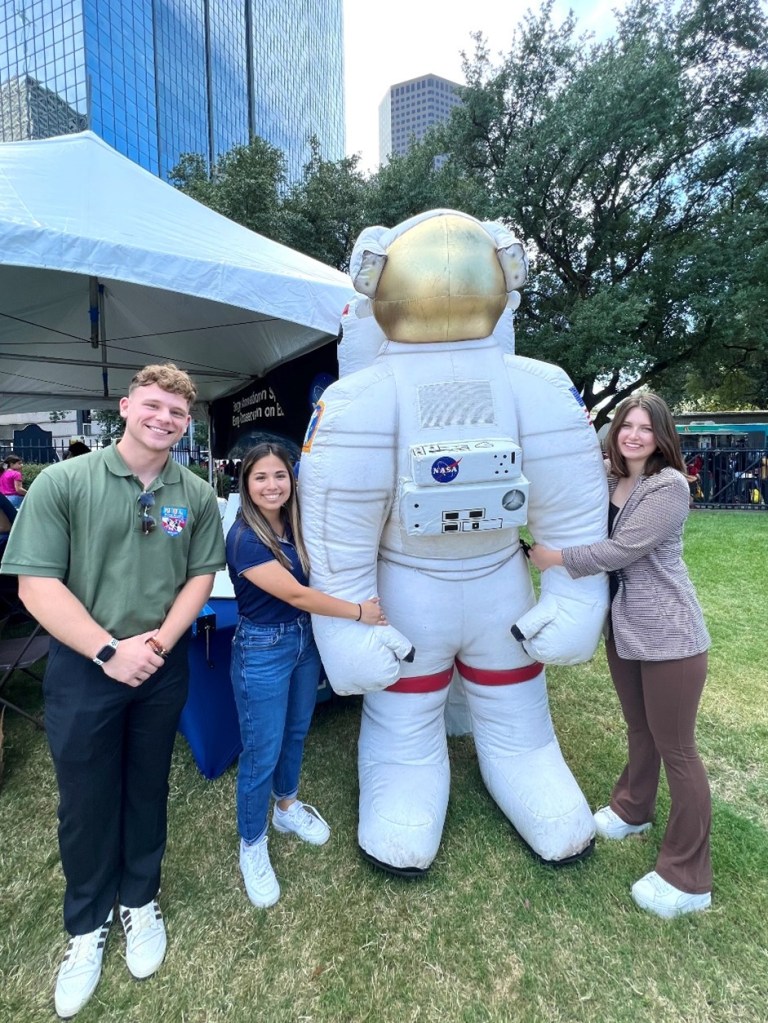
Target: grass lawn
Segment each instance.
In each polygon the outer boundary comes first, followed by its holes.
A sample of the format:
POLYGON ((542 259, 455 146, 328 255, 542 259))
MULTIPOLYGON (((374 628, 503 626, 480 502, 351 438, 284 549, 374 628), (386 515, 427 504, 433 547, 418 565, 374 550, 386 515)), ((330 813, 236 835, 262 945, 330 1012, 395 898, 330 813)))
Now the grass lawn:
MULTIPOLYGON (((361 860, 356 847, 356 747, 360 700, 342 699, 319 707, 307 746, 302 797, 319 808, 334 829, 331 842, 318 850, 275 832, 269 845, 284 894, 275 908, 259 912, 246 899, 238 872, 233 769, 213 783, 199 775, 184 740, 179 736, 171 779, 170 829, 162 896, 170 946, 164 968, 148 981, 134 982, 126 970, 121 929, 111 929, 101 983, 77 1023, 225 1023, 507 1023, 759 1023, 768 1019, 768 636, 764 621, 768 591, 768 514, 696 511, 688 521, 685 552, 713 638, 709 675, 699 719, 699 744, 711 778, 714 804, 713 847, 715 885, 711 912, 666 922, 637 910, 628 894, 631 883, 653 867, 668 809, 666 789, 662 790, 657 824, 648 834, 619 843, 598 842, 595 856, 576 866, 556 870, 536 863, 483 788, 470 739, 451 740, 452 794, 441 851, 425 880, 405 883, 378 872, 361 860)), ((5 769, 0 806, 0 1021, 53 1021, 53 979, 66 942, 61 921, 62 880, 56 846, 56 791, 44 736, 14 714, 5 715, 5 769)), ((550 697, 561 746, 592 807, 604 804, 623 763, 625 747, 622 720, 601 650, 587 666, 549 669, 550 697)), ((14 683, 13 694, 27 706, 39 699, 33 684, 14 683)))

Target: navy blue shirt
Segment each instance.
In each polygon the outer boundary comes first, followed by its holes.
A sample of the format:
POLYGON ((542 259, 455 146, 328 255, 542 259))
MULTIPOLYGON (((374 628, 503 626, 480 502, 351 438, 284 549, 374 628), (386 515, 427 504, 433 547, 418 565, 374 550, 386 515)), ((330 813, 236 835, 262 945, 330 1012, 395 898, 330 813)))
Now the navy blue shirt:
MULTIPOLYGON (((229 531, 226 541, 226 555, 229 574, 234 588, 239 614, 255 624, 269 625, 294 621, 304 612, 266 592, 245 578, 242 573, 250 569, 275 560, 274 555, 258 538, 242 518, 237 518, 229 531)), ((290 572, 299 583, 308 586, 308 579, 302 567, 288 528, 286 540, 280 540, 281 548, 291 563, 290 572)))

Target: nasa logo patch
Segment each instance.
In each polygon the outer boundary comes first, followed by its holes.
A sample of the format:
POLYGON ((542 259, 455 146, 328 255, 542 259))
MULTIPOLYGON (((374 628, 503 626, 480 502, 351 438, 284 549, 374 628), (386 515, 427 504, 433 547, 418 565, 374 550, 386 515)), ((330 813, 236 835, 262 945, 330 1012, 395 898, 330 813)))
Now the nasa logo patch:
POLYGON ((459 472, 459 463, 462 459, 455 459, 448 456, 444 456, 437 459, 431 466, 431 475, 436 482, 443 483, 447 483, 453 481, 457 476, 459 472))

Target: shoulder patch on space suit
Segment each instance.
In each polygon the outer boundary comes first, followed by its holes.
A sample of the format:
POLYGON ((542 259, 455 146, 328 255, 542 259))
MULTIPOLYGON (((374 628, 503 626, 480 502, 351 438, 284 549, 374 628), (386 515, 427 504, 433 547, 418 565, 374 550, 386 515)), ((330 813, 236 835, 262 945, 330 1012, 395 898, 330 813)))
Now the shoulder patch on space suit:
POLYGON ((312 444, 321 420, 325 409, 325 402, 320 399, 316 404, 310 419, 302 447, 302 452, 307 453, 311 450, 312 444))
POLYGON ((571 393, 583 410, 589 424, 592 425, 592 420, 591 415, 580 393, 574 384, 569 387, 570 394, 571 393))

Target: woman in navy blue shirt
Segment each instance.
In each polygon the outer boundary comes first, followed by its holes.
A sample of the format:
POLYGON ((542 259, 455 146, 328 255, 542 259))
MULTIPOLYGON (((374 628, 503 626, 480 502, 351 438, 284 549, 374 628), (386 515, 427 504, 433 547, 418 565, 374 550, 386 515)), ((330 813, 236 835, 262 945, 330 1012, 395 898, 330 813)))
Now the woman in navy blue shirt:
POLYGON ((238 604, 239 618, 233 641, 232 676, 243 747, 238 766, 237 809, 240 844, 240 865, 250 902, 264 909, 279 899, 280 889, 270 862, 267 847, 269 797, 274 795, 273 826, 280 832, 292 832, 311 844, 322 845, 330 838, 330 828, 317 811, 297 799, 304 743, 315 705, 321 666, 311 629, 310 613, 356 620, 367 626, 388 624, 376 596, 357 604, 325 594, 308 586, 309 564, 301 533, 296 484, 288 451, 279 445, 264 443, 253 448, 243 460, 240 477, 241 512, 227 535, 227 561, 238 604))

